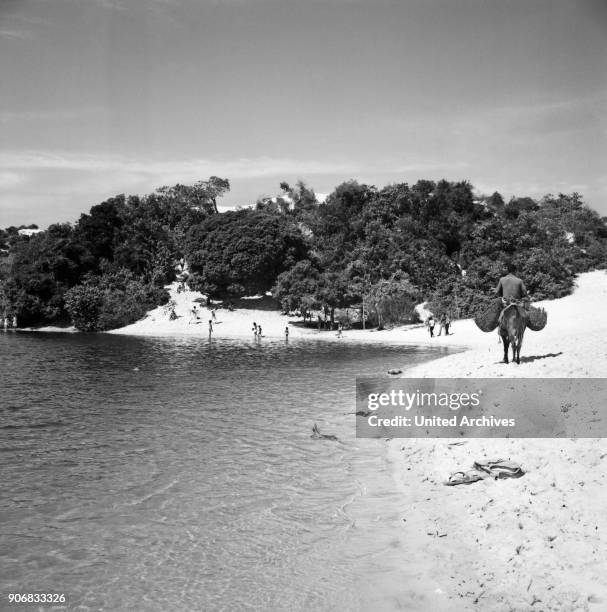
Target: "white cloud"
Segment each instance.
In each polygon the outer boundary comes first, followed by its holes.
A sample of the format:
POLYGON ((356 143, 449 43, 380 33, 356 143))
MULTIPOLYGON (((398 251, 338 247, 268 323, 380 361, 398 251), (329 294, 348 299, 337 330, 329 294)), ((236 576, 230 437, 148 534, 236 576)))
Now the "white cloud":
POLYGON ((25 177, 21 174, 16 172, 10 171, 4 171, 0 170, 0 189, 8 190, 17 187, 21 185, 25 182, 25 177))
POLYGON ((0 38, 10 39, 17 40, 24 40, 32 37, 29 32, 22 30, 16 30, 0 29, 0 38))
POLYGON ((338 175, 375 172, 388 173, 430 172, 448 169, 455 170, 468 167, 463 161, 450 164, 431 162, 405 162, 393 159, 377 160, 372 163, 340 159, 316 160, 262 156, 254 158, 240 158, 233 160, 216 160, 203 158, 179 159, 139 159, 118 155, 106 154, 30 151, 0 153, 0 169, 27 172, 45 170, 71 172, 116 173, 120 175, 129 175, 133 178, 158 177, 168 181, 193 180, 214 175, 237 179, 245 179, 287 175, 338 175))
POLYGON ((70 108, 58 109, 11 110, 4 110, 0 111, 0 123, 9 123, 15 121, 62 121, 101 115, 108 112, 108 109, 101 107, 92 107, 88 108, 82 108, 74 109, 70 108))

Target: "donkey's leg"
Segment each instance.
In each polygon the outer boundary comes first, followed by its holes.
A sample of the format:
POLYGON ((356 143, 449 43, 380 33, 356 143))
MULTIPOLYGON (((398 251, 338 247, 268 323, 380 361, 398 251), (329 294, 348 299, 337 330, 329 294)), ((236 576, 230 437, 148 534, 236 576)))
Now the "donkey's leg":
POLYGON ((524 331, 524 327, 523 329, 520 333, 517 344, 517 364, 520 364, 520 353, 522 346, 524 331))
POLYGON ((503 345, 504 349, 504 355, 503 362, 507 364, 509 361, 508 356, 509 340, 507 335, 503 335, 502 338, 503 345))

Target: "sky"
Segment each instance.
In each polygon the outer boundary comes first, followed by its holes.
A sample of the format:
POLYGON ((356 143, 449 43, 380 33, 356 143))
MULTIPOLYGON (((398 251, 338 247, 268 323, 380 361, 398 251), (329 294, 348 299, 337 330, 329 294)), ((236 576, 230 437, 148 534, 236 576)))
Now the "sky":
POLYGON ((73 221, 95 204, 118 193, 145 194, 162 185, 196 182, 214 175, 230 179, 231 191, 219 204, 224 208, 253 205, 259 196, 278 194, 280 182, 302 179, 319 193, 328 193, 342 181, 352 179, 376 185, 425 179, 469 180, 480 193, 501 192, 504 197, 579 192, 592 207, 607 216, 607 2, 603 0, 175 0, 0 0, 0 226, 73 221))

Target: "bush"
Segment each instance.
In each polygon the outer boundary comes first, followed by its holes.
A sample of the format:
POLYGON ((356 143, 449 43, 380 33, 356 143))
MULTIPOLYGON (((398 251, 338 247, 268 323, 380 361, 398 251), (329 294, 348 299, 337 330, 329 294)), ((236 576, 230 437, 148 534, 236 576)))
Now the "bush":
POLYGON ((91 285, 79 285, 65 292, 65 306, 74 326, 81 331, 97 331, 99 328, 99 320, 103 299, 103 293, 99 287, 91 285))
POLYGON ((165 290, 152 284, 145 284, 139 280, 135 280, 129 271, 122 270, 117 273, 100 277, 88 277, 86 283, 70 289, 66 295, 65 305, 75 327, 81 331, 103 331, 119 328, 133 323, 140 319, 151 309, 168 301, 169 295, 165 290))

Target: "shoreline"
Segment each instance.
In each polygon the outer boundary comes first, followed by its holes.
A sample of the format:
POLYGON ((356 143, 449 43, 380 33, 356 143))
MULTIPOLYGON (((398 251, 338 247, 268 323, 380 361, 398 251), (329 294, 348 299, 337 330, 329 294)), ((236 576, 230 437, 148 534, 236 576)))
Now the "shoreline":
MULTIPOLYGON (((496 332, 482 333, 471 319, 454 320, 450 335, 430 338, 423 324, 406 325, 384 330, 346 330, 342 338, 337 338, 337 331, 322 331, 290 325, 288 316, 277 311, 251 310, 216 310, 217 321, 213 325, 213 338, 253 341, 252 325, 254 321, 263 326, 263 338, 270 340, 285 339, 284 329, 289 324, 289 339, 304 339, 334 342, 443 347, 457 349, 454 354, 439 358, 405 371, 401 376, 414 377, 552 377, 604 377, 607 370, 607 351, 601 339, 607 336, 607 324, 599 317, 607 301, 607 271, 599 270, 579 275, 573 293, 562 298, 534 303, 545 308, 548 314, 548 325, 540 332, 526 331, 521 354, 521 364, 502 364, 503 349, 496 332)), ((122 335, 167 337, 174 336, 188 336, 208 339, 208 320, 212 315, 205 307, 199 310, 200 322, 192 322, 191 308, 201 296, 198 292, 186 292, 179 294, 172 292, 177 320, 171 322, 161 306, 155 309, 143 319, 131 325, 104 333, 122 335)), ((60 331, 54 327, 48 331, 60 331)))
MULTIPOLYGON (((278 311, 243 309, 237 311, 217 310, 211 338, 253 341, 252 323, 257 321, 263 328, 262 340, 285 340, 284 328, 289 324, 289 340, 303 339, 330 342, 452 348, 457 352, 408 369, 404 365, 402 377, 549 377, 604 377, 607 370, 607 349, 602 340, 607 334, 607 324, 601 320, 600 314, 607 302, 607 271, 599 270, 578 275, 574 293, 559 299, 535 303, 548 311, 548 325, 540 332, 526 331, 521 354, 521 364, 502 364, 503 349, 496 332, 482 333, 471 319, 454 320, 450 335, 430 338, 424 324, 405 325, 383 330, 345 330, 342 338, 337 338, 337 331, 321 331, 290 324, 290 318, 278 311)), ((191 316, 191 308, 202 295, 197 292, 186 291, 178 294, 171 288, 171 297, 175 299, 177 319, 171 322, 163 307, 157 307, 140 320, 126 327, 99 333, 152 337, 188 337, 208 339, 208 319, 213 315, 205 308, 200 308, 198 322, 191 316)), ((63 328, 47 326, 40 328, 19 328, 16 332, 79 333, 74 327, 63 328)))

